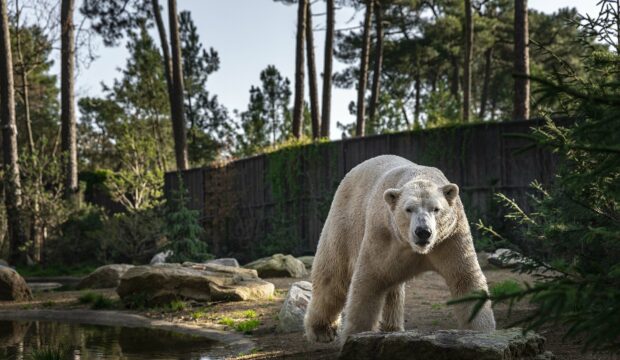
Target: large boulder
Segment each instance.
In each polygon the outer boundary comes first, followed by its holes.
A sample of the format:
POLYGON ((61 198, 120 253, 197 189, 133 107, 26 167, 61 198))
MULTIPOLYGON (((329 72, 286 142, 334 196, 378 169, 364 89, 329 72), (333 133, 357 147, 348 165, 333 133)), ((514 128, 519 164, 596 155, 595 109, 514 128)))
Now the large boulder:
POLYGON ((9 266, 8 262, 2 259, 0 259, 0 266, 2 266, 9 267, 9 266))
POLYGON ((314 256, 303 256, 296 258, 299 260, 303 262, 305 267, 309 272, 311 270, 314 259, 314 256))
POLYGON ((23 278, 14 270, 8 267, 1 266, 0 269, 0 301, 4 300, 13 301, 26 301, 32 299, 32 294, 30 289, 23 278))
POLYGON ((105 265, 98 268, 93 272, 81 280, 77 286, 78 289, 91 289, 112 288, 116 288, 120 283, 121 277, 134 265, 122 264, 112 264, 108 265, 105 265))
POLYGON ((492 254, 487 252, 481 251, 483 252, 478 252, 477 255, 478 262, 482 270, 487 270, 492 269, 495 267, 490 264, 488 259, 492 254))
POLYGON ((239 268, 240 266, 238 262, 235 258, 217 258, 219 259, 214 259, 206 261, 205 264, 215 264, 228 266, 235 267, 239 268))
POLYGON ((245 265, 244 267, 250 269, 255 269, 261 278, 278 277, 284 277, 301 278, 306 276, 307 272, 304 263, 297 259, 291 255, 275 254, 273 256, 259 259, 245 265))
POLYGON ((135 296, 143 298, 149 306, 166 304, 173 300, 178 299, 192 300, 201 302, 214 301, 235 301, 271 298, 275 289, 273 284, 262 280, 258 277, 256 271, 214 264, 200 264, 186 263, 182 265, 176 264, 163 264, 155 266, 137 266, 130 269, 124 274, 116 291, 123 300, 128 300, 135 296))
POLYGON ((488 263, 497 267, 504 268, 512 268, 517 266, 520 264, 528 261, 528 259, 524 257, 519 253, 509 249, 501 248, 496 250, 493 254, 489 255, 487 259, 488 263))
POLYGON ((289 290, 278 316, 278 320, 277 331, 283 333, 303 331, 304 328, 303 321, 306 311, 312 295, 312 283, 305 281, 300 281, 292 284, 289 290))
POLYGON ((425 331, 411 330, 402 332, 386 333, 376 333, 368 332, 350 336, 346 341, 341 351, 339 358, 345 360, 398 360, 402 359, 413 360, 425 359, 444 360, 483 360, 552 359, 553 355, 544 351, 544 345, 545 339, 541 336, 531 332, 523 336, 522 329, 512 328, 487 333, 468 330, 453 330, 425 331))

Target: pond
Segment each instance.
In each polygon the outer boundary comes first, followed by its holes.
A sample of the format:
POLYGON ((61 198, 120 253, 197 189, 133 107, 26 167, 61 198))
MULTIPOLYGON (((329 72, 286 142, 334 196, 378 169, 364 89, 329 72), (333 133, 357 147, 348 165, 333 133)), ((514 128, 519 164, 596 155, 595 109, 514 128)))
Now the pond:
POLYGON ((87 360, 94 359, 151 359, 155 360, 168 359, 216 359, 223 358, 227 351, 226 346, 222 343, 199 336, 182 334, 169 331, 144 328, 133 328, 44 321, 0 321, 0 360, 8 359, 23 360, 33 359, 33 354, 42 349, 61 349, 65 354, 62 358, 87 360))

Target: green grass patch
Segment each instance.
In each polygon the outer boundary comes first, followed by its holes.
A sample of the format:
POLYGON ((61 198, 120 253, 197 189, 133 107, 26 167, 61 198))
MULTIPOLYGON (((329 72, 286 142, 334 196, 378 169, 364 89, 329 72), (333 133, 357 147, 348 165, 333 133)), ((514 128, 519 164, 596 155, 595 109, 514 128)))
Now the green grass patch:
POLYGON ((503 296, 516 293, 523 290, 523 285, 512 279, 508 279, 501 282, 495 284, 490 287, 490 292, 493 297, 503 296))
POLYGON ((207 312, 202 310, 198 310, 191 313, 191 316, 193 320, 200 320, 205 318, 208 317, 208 313, 207 312))
POLYGON ((73 358, 72 356, 72 352, 70 348, 58 348, 47 347, 39 349, 33 349, 30 355, 25 359, 32 360, 64 360, 69 358, 73 358))
POLYGON ((224 325, 231 327, 234 327, 235 323, 235 322, 232 318, 228 317, 224 317, 220 319, 219 324, 224 325))
POLYGON ((78 297, 78 302, 82 304, 90 304, 92 309, 97 310, 116 308, 116 302, 100 294, 92 292, 87 292, 78 297))
POLYGON ((258 315, 257 314, 254 310, 246 310, 241 313, 241 315, 242 317, 248 319, 253 319, 257 318, 258 315))
POLYGON ((50 300, 51 301, 46 301, 42 303, 42 306, 45 308, 50 308, 54 306, 55 306, 55 302, 50 300))
POLYGON ((167 311, 168 310, 174 312, 182 311, 186 309, 187 307, 187 303, 183 301, 179 300, 173 300, 165 307, 167 311))
POLYGON ((443 306, 443 304, 439 303, 435 303, 431 305, 431 309, 436 310, 440 310, 443 306))
POLYGON ((247 333, 249 333, 255 329, 260 325, 260 320, 256 319, 248 319, 250 320, 246 320, 236 323, 234 327, 236 331, 247 333))
POLYGON ((90 265, 70 266, 58 265, 45 266, 37 265, 31 266, 17 266, 16 269, 19 274, 25 277, 44 277, 67 276, 83 276, 92 273, 97 267, 97 266, 90 265))

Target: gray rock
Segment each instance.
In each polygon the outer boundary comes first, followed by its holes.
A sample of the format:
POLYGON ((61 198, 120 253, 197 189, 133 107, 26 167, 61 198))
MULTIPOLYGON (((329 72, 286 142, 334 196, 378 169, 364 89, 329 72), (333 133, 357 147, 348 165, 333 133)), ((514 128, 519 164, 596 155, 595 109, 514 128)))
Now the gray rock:
POLYGON ((28 286, 32 292, 40 292, 51 291, 62 287, 63 285, 59 283, 55 282, 37 282, 33 283, 27 283, 28 286))
POLYGON ((214 264, 201 264, 185 263, 184 265, 174 264, 163 264, 155 266, 137 266, 130 269, 124 274, 116 291, 123 300, 136 296, 144 297, 149 306, 166 304, 173 300, 178 299, 192 300, 201 302, 214 301, 235 301, 265 299, 274 295, 274 285, 258 278, 256 271, 214 264))
POLYGON ((489 257, 493 254, 486 252, 478 252, 477 255, 478 262, 482 270, 485 270, 495 268, 488 262, 489 257))
POLYGON ((154 255, 150 262, 150 265, 155 265, 162 264, 166 263, 166 259, 174 254, 175 253, 171 250, 168 250, 161 252, 154 255))
POLYGON ((8 267, 1 266, 0 269, 0 300, 17 301, 26 301, 32 299, 32 294, 24 279, 14 270, 8 267))
POLYGON ((519 253, 509 249, 499 248, 492 254, 487 259, 488 263, 501 268, 511 268, 515 267, 520 264, 527 261, 527 258, 524 257, 519 253))
POLYGON ((216 264, 228 266, 235 267, 239 268, 240 266, 238 262, 235 258, 217 258, 219 259, 214 259, 206 261, 205 264, 216 264))
POLYGON ((112 288, 116 288, 120 283, 121 277, 134 265, 122 264, 112 264, 108 265, 105 265, 98 268, 93 272, 81 280, 77 286, 78 289, 91 289, 112 288))
POLYGON ((296 258, 304 263, 306 270, 310 271, 311 270, 314 259, 314 256, 304 256, 296 258))
POLYGON ((303 320, 312 295, 312 283, 305 281, 300 281, 292 284, 288 292, 287 296, 279 313, 278 320, 277 331, 281 333, 286 333, 304 331, 303 320))
POLYGON ((286 277, 301 278, 306 276, 307 272, 304 263, 297 259, 291 255, 275 254, 273 256, 260 259, 257 260, 245 265, 244 267, 257 270, 258 274, 261 278, 278 277, 286 277))
POLYGON ((8 262, 2 259, 0 259, 0 266, 2 266, 9 267, 9 266, 8 262))
POLYGON ((350 336, 346 341, 341 351, 339 358, 345 360, 398 360, 402 359, 415 360, 422 359, 445 360, 482 360, 553 359, 552 354, 544 352, 544 345, 545 339, 541 336, 531 332, 523 336, 521 328, 510 328, 487 333, 468 330, 453 330, 425 331, 411 330, 402 332, 386 333, 376 333, 368 332, 350 336))

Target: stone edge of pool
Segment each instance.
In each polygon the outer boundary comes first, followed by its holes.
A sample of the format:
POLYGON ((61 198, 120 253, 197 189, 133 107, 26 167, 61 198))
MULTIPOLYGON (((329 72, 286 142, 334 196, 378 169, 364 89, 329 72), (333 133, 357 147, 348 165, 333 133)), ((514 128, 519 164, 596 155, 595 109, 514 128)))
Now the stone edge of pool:
POLYGON ((0 321, 54 321, 68 323, 73 323, 110 326, 118 326, 134 328, 146 328, 164 330, 184 334, 198 336, 223 343, 230 348, 232 354, 249 353, 256 345, 253 341, 239 334, 229 332, 215 329, 183 324, 173 323, 168 321, 151 319, 137 314, 127 313, 115 311, 83 310, 0 310, 0 321))

